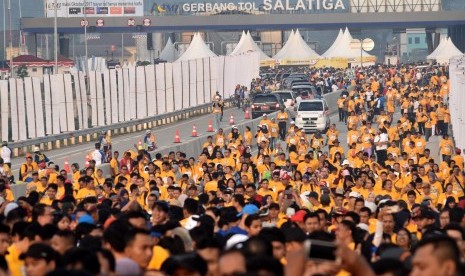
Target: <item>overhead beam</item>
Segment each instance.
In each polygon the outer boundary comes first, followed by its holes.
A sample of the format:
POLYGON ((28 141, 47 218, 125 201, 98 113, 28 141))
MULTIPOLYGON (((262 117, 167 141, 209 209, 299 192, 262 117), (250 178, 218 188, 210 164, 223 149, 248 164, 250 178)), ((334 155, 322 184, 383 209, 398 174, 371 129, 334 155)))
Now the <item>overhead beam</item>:
MULTIPOLYGON (((142 26, 144 18, 149 18, 152 26, 146 27, 128 27, 127 23, 128 17, 111 17, 105 18, 105 27, 95 27, 97 18, 87 18, 89 25, 88 29, 99 33, 144 32, 172 31, 213 30, 235 31, 244 29, 263 30, 284 30, 294 28, 317 29, 330 29, 346 27, 353 28, 406 28, 447 27, 465 24, 465 11, 437 11, 433 12, 380 13, 345 13, 323 14, 278 14, 256 15, 226 15, 204 16, 158 16, 134 17, 137 26, 142 26)), ((21 27, 25 32, 36 33, 53 33, 53 18, 22 18, 21 27)), ((58 18, 58 32, 65 33, 84 33, 84 28, 79 26, 82 18, 58 18)))

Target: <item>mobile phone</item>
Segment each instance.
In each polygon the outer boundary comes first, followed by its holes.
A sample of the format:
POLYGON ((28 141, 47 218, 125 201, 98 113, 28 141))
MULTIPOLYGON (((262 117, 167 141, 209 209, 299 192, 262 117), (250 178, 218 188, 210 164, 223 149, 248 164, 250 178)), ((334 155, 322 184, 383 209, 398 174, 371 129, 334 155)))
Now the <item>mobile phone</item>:
POLYGON ((335 253, 336 249, 336 245, 332 242, 327 241, 315 240, 310 239, 305 242, 305 247, 307 251, 307 255, 308 259, 314 260, 317 261, 335 261, 336 259, 335 253))

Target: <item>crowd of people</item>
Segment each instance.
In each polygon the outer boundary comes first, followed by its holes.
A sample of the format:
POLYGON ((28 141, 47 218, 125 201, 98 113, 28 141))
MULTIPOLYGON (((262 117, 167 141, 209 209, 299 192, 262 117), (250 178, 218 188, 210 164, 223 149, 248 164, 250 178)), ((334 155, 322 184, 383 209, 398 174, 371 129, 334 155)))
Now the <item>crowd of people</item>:
MULTIPOLYGON (((104 153, 91 155, 88 164, 71 164, 69 172, 53 163, 39 150, 26 156, 17 179, 27 183, 27 195, 15 199, 12 193, 11 152, 3 143, 0 170, 0 275, 305 275, 462 275, 465 256, 465 205, 464 158, 449 135, 448 72, 442 67, 376 66, 351 70, 304 70, 311 81, 325 80, 344 90, 338 100, 339 130, 334 123, 326 133, 307 134, 295 126, 284 109, 273 115, 263 116, 257 130, 248 129, 241 134, 236 126, 227 134, 220 128, 203 143, 201 156, 187 156, 182 152, 158 152, 151 132, 143 144, 122 153, 115 151, 106 158, 109 142, 104 153), (105 177, 98 163, 110 158, 111 177, 105 177), (438 153, 427 145, 432 136, 440 136, 438 153), (347 129, 347 135, 340 135, 341 127, 347 129)), ((219 121, 222 111, 218 98, 214 103, 219 121)), ((271 84, 266 81, 253 80, 257 86, 271 84)))

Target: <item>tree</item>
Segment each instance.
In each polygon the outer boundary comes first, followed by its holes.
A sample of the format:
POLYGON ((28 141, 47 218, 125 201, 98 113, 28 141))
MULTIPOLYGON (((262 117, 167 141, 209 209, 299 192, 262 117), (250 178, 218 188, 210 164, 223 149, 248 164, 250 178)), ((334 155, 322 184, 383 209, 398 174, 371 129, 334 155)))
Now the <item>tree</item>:
POLYGON ((20 78, 24 78, 29 76, 27 68, 25 65, 22 65, 18 67, 16 72, 16 76, 20 78))
POLYGON ((136 66, 146 66, 152 64, 148 61, 137 61, 136 64, 136 66))

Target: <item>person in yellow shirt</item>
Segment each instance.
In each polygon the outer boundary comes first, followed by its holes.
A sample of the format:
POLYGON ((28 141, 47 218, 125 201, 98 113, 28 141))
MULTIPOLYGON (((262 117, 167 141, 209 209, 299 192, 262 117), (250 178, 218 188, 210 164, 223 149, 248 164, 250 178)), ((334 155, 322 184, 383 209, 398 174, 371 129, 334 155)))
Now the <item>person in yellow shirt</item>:
POLYGON ((226 145, 226 138, 223 132, 223 129, 221 128, 219 128, 216 135, 215 134, 214 140, 214 144, 220 148, 220 149, 224 149, 226 145))
POLYGON ((381 195, 387 195, 391 197, 391 199, 397 200, 401 196, 393 189, 393 185, 391 180, 387 179, 385 180, 384 180, 382 184, 382 188, 381 195))
POLYGON ((317 131, 312 137, 310 143, 311 148, 315 151, 318 151, 323 148, 324 144, 322 135, 321 135, 320 131, 317 131))
POLYGON ((75 197, 77 201, 81 201, 85 198, 88 197, 92 197, 96 195, 94 183, 94 181, 93 179, 89 177, 85 177, 86 185, 86 186, 80 189, 75 197))
POLYGON ((58 190, 58 186, 56 184, 52 183, 47 186, 46 193, 42 198, 40 201, 40 203, 42 203, 48 206, 51 206, 53 202, 53 201, 57 199, 56 196, 58 190))
POLYGON ((26 157, 26 161, 22 164, 20 168, 20 172, 21 180, 25 182, 28 182, 32 180, 32 175, 30 174, 34 171, 38 171, 38 167, 37 163, 34 162, 31 154, 27 154, 26 157))
POLYGON ((336 152, 338 152, 340 153, 340 157, 341 159, 345 159, 345 154, 344 149, 341 145, 340 147, 340 143, 338 139, 337 139, 332 142, 334 143, 332 147, 330 148, 329 155, 330 160, 333 160, 335 156, 336 152))
POLYGON ((110 172, 112 177, 113 177, 119 174, 120 172, 119 156, 119 152, 114 150, 112 159, 110 161, 110 168, 111 172, 110 172))
POLYGON ((289 115, 287 111, 285 111, 285 108, 281 108, 280 112, 278 112, 277 116, 276 114, 278 123, 279 131, 279 136, 281 140, 285 140, 287 127, 287 123, 289 119, 289 115))
POLYGON ((354 127, 347 133, 347 143, 348 145, 352 145, 352 143, 357 143, 357 140, 360 136, 360 134, 358 130, 354 127))
POLYGON ((328 145, 330 151, 334 144, 334 141, 338 139, 339 133, 339 132, 337 129, 335 124, 331 124, 330 127, 326 133, 327 138, 326 141, 326 145, 328 145))
POLYGON ((448 160, 451 158, 453 149, 454 149, 453 142, 450 138, 448 134, 445 134, 439 144, 439 148, 440 148, 439 154, 442 156, 442 160, 448 160))
POLYGON ((267 196, 265 195, 270 195, 275 203, 277 200, 277 193, 273 191, 273 190, 269 188, 269 181, 266 179, 262 179, 262 180, 260 183, 261 188, 257 190, 257 194, 263 197, 267 196))
POLYGON ((271 118, 271 122, 269 124, 268 129, 270 133, 270 149, 273 150, 274 150, 279 134, 279 127, 277 123, 276 124, 276 120, 273 116, 273 118, 271 118))
POLYGON ((347 127, 349 130, 352 129, 356 129, 358 124, 358 118, 355 113, 355 112, 352 111, 348 117, 347 120, 347 127))

